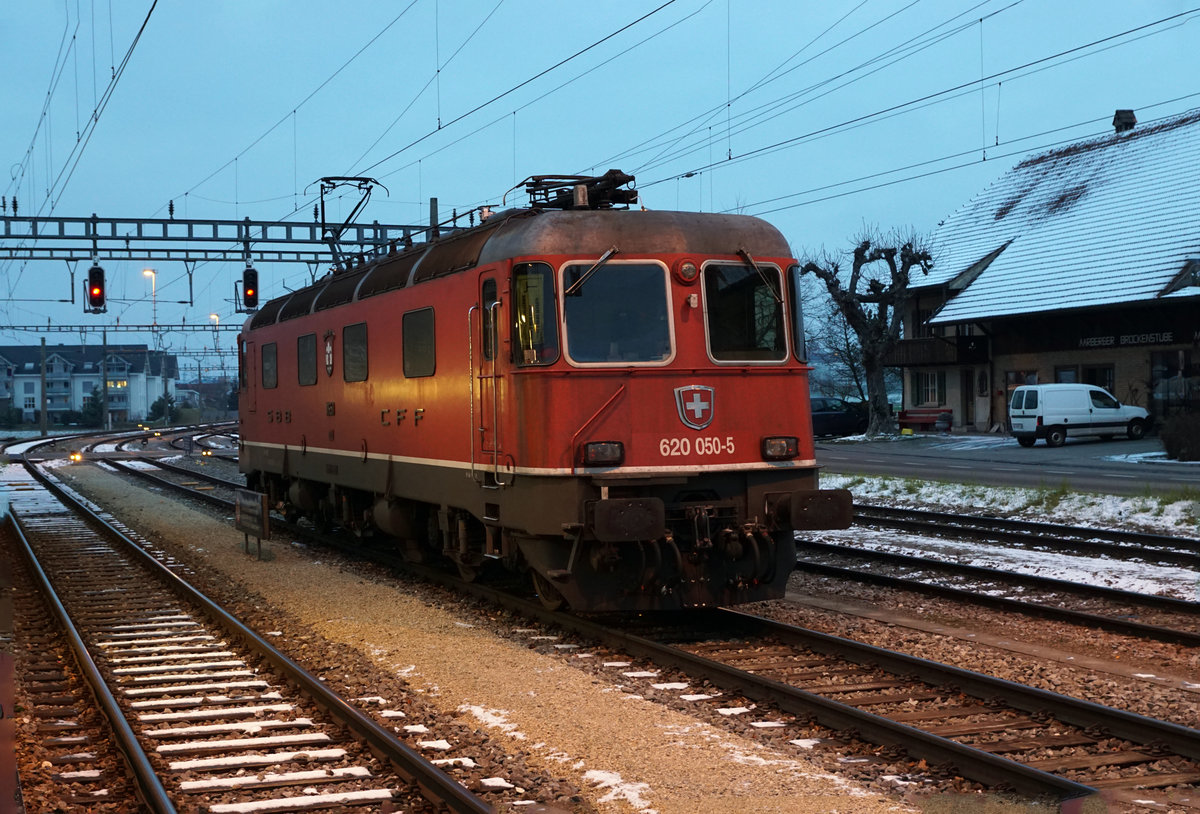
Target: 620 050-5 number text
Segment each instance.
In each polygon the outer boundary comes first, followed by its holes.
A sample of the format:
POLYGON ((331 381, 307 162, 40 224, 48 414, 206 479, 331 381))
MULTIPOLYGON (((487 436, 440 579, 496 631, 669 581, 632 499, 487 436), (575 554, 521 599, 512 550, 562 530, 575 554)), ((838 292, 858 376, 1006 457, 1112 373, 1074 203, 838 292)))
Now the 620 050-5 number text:
POLYGON ((724 437, 701 437, 694 439, 685 437, 681 438, 664 438, 659 441, 660 454, 664 457, 686 456, 691 454, 706 455, 732 454, 735 450, 733 435, 724 437))

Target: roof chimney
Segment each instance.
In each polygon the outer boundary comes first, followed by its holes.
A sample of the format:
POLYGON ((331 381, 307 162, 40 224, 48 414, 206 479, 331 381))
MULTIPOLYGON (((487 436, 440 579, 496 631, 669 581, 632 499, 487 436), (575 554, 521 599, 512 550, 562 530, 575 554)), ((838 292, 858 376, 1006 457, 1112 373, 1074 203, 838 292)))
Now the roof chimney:
POLYGON ((1137 122, 1136 117, 1133 110, 1127 110, 1117 109, 1113 119, 1113 125, 1116 133, 1120 133, 1129 131, 1133 129, 1137 122))

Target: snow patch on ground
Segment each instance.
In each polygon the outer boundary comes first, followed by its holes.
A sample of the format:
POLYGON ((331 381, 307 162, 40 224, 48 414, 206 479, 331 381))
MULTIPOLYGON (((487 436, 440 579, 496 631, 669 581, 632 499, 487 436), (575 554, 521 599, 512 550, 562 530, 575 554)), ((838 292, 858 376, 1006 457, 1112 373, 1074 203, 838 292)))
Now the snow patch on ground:
POLYGON ((585 780, 597 787, 610 790, 598 802, 605 803, 622 801, 633 807, 637 811, 643 814, 657 814, 656 809, 650 807, 650 803, 641 796, 649 790, 649 786, 644 783, 629 783, 623 780, 619 773, 594 770, 588 770, 584 776, 585 780))
POLYGON ((1149 496, 1122 496, 1087 493, 1063 493, 1057 490, 945 483, 884 476, 851 476, 822 473, 821 488, 849 488, 856 502, 931 510, 985 514, 1095 528, 1136 529, 1178 536, 1200 537, 1200 501, 1189 499, 1174 499, 1149 496))
MULTIPOLYGON (((821 488, 850 488, 856 503, 861 503, 953 512, 985 514, 1092 528, 1133 529, 1170 535, 1200 538, 1200 501, 1060 492, 1052 490, 953 484, 881 476, 869 477, 822 474, 821 488)), ((806 539, 846 544, 1131 591, 1200 601, 1200 577, 1195 570, 1111 559, 936 538, 898 532, 855 529, 804 534, 806 539)))
POLYGON ((499 729, 509 736, 519 740, 525 740, 527 736, 518 730, 517 725, 508 721, 505 712, 501 710, 488 709, 474 705, 465 705, 460 708, 460 712, 471 714, 489 728, 499 729))

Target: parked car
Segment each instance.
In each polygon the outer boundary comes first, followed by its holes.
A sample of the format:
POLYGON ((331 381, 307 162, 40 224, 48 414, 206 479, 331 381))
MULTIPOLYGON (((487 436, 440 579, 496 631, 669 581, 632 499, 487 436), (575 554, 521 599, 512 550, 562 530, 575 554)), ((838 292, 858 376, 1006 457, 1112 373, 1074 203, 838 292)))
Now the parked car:
POLYGON ((1049 447, 1061 446, 1068 437, 1097 436, 1108 439, 1122 433, 1133 439, 1143 438, 1149 423, 1149 414, 1145 408, 1122 404, 1106 390, 1096 386, 1080 384, 1040 384, 1016 387, 1011 397, 1009 419, 1011 432, 1022 446, 1032 447, 1038 438, 1044 438, 1049 447))
POLYGON ((869 422, 865 403, 849 402, 839 398, 814 395, 810 397, 813 430, 814 436, 842 436, 860 434, 866 431, 869 422))

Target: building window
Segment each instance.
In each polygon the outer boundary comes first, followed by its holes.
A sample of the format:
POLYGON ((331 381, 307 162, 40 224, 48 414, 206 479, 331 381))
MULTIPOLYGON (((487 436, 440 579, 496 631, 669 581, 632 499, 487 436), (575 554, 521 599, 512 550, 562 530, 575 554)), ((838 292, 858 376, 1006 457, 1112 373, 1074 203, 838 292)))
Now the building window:
POLYGON ((345 382, 356 382, 368 380, 368 359, 367 326, 364 322, 346 326, 343 330, 343 376, 345 382))
POLYGON ((436 366, 435 351, 434 312, 432 307, 404 313, 402 320, 403 372, 406 378, 425 377, 434 375, 436 366))
POLYGON ((1105 365, 1101 366, 1084 366, 1082 369, 1082 383, 1104 388, 1111 393, 1114 391, 1115 383, 1115 374, 1113 365, 1105 365))
POLYGON ((30 394, 35 392, 35 384, 32 382, 24 382, 24 394, 30 394))
POLYGON ((25 402, 25 409, 31 410, 36 409, 36 397, 26 397, 25 402))
POLYGON ((939 337, 945 334, 945 326, 931 326, 927 324, 927 320, 931 318, 935 309, 927 308, 918 308, 914 310, 913 338, 926 338, 939 337))
POLYGON ((298 384, 302 386, 316 385, 317 379, 317 348, 316 333, 299 336, 297 342, 297 362, 298 384))
POLYGON ((1200 360, 1189 349, 1151 352, 1151 388, 1149 409, 1158 417, 1164 418, 1184 412, 1200 412, 1200 360))
POLYGON ((946 371, 913 371, 911 375, 912 396, 913 406, 927 405, 932 406, 940 406, 946 404, 946 371))
POLYGON ((264 389, 272 389, 277 387, 278 381, 277 358, 277 347, 276 343, 269 343, 263 345, 261 349, 261 361, 262 385, 264 389))
POLYGON ((1079 383, 1079 372, 1077 366, 1061 366, 1055 368, 1055 376, 1054 381, 1057 383, 1079 383))

